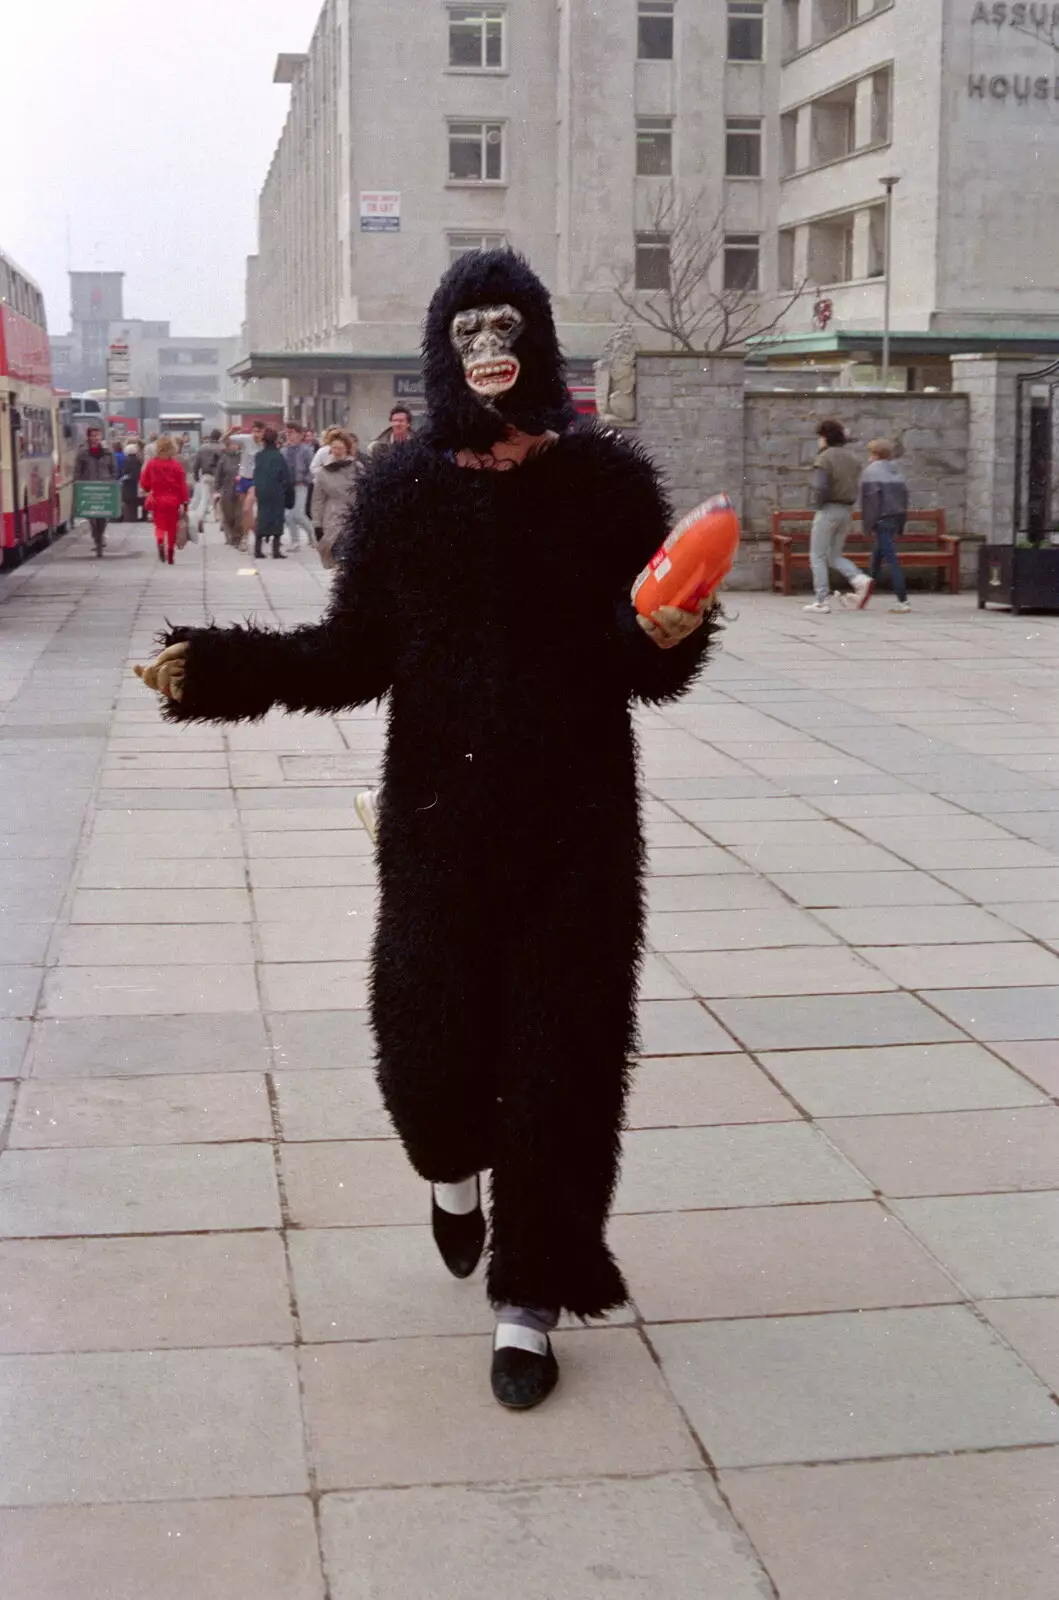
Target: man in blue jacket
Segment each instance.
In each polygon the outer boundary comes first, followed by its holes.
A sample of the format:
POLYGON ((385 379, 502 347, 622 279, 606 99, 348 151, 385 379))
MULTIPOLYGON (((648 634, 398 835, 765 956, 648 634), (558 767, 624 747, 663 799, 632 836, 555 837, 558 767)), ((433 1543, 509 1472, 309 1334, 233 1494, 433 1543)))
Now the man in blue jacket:
POLYGON ((895 597, 892 612, 906 613, 911 610, 904 576, 896 549, 896 540, 903 531, 907 517, 909 502, 908 488, 902 472, 893 460, 893 445, 886 439, 876 439, 869 444, 869 463, 862 475, 860 485, 861 520, 864 531, 873 535, 874 543, 870 572, 873 583, 878 579, 884 563, 888 564, 895 597))

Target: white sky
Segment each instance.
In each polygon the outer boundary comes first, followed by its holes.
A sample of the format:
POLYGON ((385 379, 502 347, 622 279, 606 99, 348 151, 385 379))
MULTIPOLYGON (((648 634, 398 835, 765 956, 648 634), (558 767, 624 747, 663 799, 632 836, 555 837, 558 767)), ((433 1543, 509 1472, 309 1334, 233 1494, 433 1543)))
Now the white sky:
POLYGON ((0 244, 42 286, 51 333, 69 329, 68 268, 125 270, 125 315, 171 320, 174 334, 236 334, 243 317, 245 256, 256 247, 256 197, 286 117, 290 89, 271 83, 277 53, 306 51, 322 0, 0 0, 3 129, 0 140, 0 244))

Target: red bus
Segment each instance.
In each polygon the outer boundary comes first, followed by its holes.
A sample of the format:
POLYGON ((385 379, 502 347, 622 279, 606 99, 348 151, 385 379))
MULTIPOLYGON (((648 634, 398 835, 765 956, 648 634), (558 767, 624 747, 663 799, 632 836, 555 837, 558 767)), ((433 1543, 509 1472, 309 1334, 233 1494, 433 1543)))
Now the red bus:
POLYGON ((61 415, 53 385, 43 297, 36 283, 7 256, 0 252, 0 557, 5 568, 17 565, 28 551, 64 529, 70 517, 73 454, 76 446, 69 415, 61 415))

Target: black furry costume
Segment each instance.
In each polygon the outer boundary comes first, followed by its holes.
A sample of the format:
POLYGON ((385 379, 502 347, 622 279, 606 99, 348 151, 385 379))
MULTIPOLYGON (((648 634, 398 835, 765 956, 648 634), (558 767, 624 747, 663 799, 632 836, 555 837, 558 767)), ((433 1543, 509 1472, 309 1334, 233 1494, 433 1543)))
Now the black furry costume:
POLYGON ((379 842, 381 906, 374 950, 372 1002, 381 1090, 413 1166, 427 1180, 452 1182, 491 1168, 492 1221, 488 1287, 492 1301, 599 1315, 625 1301, 626 1287, 603 1239, 616 1176, 642 935, 642 853, 630 698, 656 703, 682 693, 696 674, 708 644, 709 624, 672 650, 662 650, 638 628, 629 596, 631 582, 668 532, 670 513, 649 460, 632 444, 591 424, 573 424, 548 294, 525 262, 507 251, 465 257, 448 271, 430 305, 424 341, 428 426, 371 470, 361 492, 329 608, 321 622, 284 633, 242 628, 174 630, 165 643, 190 640, 183 700, 166 708, 173 720, 255 719, 273 708, 331 713, 391 695, 379 842), (522 372, 510 393, 488 407, 470 391, 448 331, 456 311, 505 302, 526 318, 515 348, 522 372), (508 472, 465 470, 452 459, 456 448, 490 449, 511 423, 527 433, 560 432, 554 446, 508 472))

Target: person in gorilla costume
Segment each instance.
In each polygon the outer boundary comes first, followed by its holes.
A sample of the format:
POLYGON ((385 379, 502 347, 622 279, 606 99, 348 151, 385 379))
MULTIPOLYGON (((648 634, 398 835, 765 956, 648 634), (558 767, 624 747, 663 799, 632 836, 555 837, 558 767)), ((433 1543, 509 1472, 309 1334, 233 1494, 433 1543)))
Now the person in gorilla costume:
POLYGON ((635 1040, 635 992, 642 947, 642 846, 631 700, 658 704, 684 692, 697 674, 712 634, 711 616, 667 609, 638 620, 629 587, 670 530, 670 511, 649 458, 625 438, 573 417, 548 293, 522 257, 500 250, 466 256, 448 270, 430 304, 423 345, 428 426, 371 469, 358 497, 330 605, 320 622, 283 632, 245 627, 173 628, 157 661, 138 673, 166 696, 170 720, 254 720, 272 710, 331 713, 390 697, 378 844, 381 900, 373 954, 371 997, 380 1090, 415 1171, 431 1182, 434 1235, 446 1264, 459 1277, 474 1271, 486 1238, 478 1174, 492 1172, 487 1292, 498 1313, 491 1382, 498 1401, 521 1409, 544 1399, 559 1375, 548 1334, 562 1311, 593 1319, 626 1302, 627 1290, 604 1237, 618 1167, 626 1083, 635 1040))

